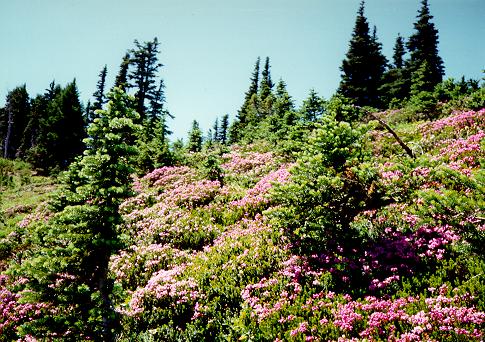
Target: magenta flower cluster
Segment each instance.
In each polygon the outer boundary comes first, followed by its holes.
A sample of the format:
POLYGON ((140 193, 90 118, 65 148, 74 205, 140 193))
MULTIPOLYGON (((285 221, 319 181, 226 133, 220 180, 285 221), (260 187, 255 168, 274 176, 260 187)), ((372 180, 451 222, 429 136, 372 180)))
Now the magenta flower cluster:
POLYGON ((273 154, 270 152, 263 153, 255 152, 242 153, 237 151, 233 151, 222 156, 228 161, 222 164, 222 168, 234 173, 238 174, 251 172, 256 173, 264 169, 269 165, 273 164, 274 160, 273 154))
POLYGON ((235 201, 231 201, 230 205, 238 207, 256 207, 261 204, 268 204, 270 200, 269 199, 268 194, 274 183, 284 184, 289 180, 290 174, 288 170, 289 166, 285 165, 279 169, 266 175, 252 188, 248 190, 243 198, 235 201))
POLYGON ((477 311, 474 307, 469 305, 470 297, 466 295, 457 295, 450 297, 446 296, 448 289, 444 284, 439 290, 439 294, 435 297, 424 298, 411 296, 397 299, 381 299, 371 296, 366 297, 363 301, 350 301, 338 304, 337 308, 333 311, 333 324, 345 332, 351 332, 370 341, 375 341, 384 339, 396 341, 414 341, 433 340, 438 337, 444 338, 458 337, 476 340, 483 338, 483 330, 478 327, 484 327, 485 319, 485 313, 477 311))
POLYGON ((453 134, 458 135, 469 134, 481 129, 485 128, 485 108, 478 111, 456 111, 452 115, 439 120, 421 125, 420 129, 425 136, 429 136, 433 134, 438 134, 446 130, 451 130, 453 134))
MULTIPOLYGON (((126 221, 121 229, 129 235, 134 244, 111 257, 110 268, 118 283, 122 284, 129 293, 129 303, 119 307, 119 311, 131 317, 137 317, 156 307, 162 307, 175 310, 178 305, 189 305, 193 313, 192 320, 201 318, 205 309, 199 300, 204 297, 195 280, 184 276, 186 265, 190 265, 197 258, 204 260, 205 256, 224 246, 233 245, 235 249, 241 247, 239 240, 251 236, 260 236, 271 229, 263 216, 257 213, 254 217, 244 216, 232 225, 228 226, 222 231, 210 220, 204 220, 202 213, 211 212, 216 209, 229 211, 233 208, 256 206, 269 204, 266 195, 274 183, 287 181, 289 174, 285 166, 262 177, 253 188, 249 189, 243 199, 231 202, 224 200, 225 196, 232 195, 231 190, 221 186, 218 181, 198 180, 191 169, 183 167, 166 167, 155 170, 137 181, 138 195, 125 201, 120 207, 126 221), (194 234, 215 236, 214 240, 208 240, 203 250, 193 249, 188 245, 181 249, 176 244, 184 236, 195 236, 194 234)), ((225 166, 238 173, 241 169, 260 172, 274 161, 271 154, 246 154, 244 159, 237 153, 232 153, 230 162, 225 166)), ((246 259, 257 256, 258 247, 256 242, 249 257, 247 248, 236 260, 238 268, 246 267, 246 259)))
MULTIPOLYGON (((6 287, 9 282, 9 278, 5 275, 0 275, 0 336, 4 335, 8 337, 8 332, 13 332, 21 323, 32 320, 34 318, 41 316, 43 311, 49 307, 42 303, 26 303, 22 301, 22 293, 16 293, 12 292, 6 287)), ((16 284, 11 284, 9 285, 13 286, 16 284)), ((17 284, 22 281, 21 279, 17 284)))
POLYGON ((438 155, 433 158, 433 160, 439 160, 447 162, 450 168, 459 171, 468 176, 471 175, 472 170, 480 166, 479 159, 485 157, 485 153, 481 148, 481 143, 485 137, 485 132, 481 130, 476 133, 466 138, 451 139, 443 141, 443 146, 440 150, 438 155))

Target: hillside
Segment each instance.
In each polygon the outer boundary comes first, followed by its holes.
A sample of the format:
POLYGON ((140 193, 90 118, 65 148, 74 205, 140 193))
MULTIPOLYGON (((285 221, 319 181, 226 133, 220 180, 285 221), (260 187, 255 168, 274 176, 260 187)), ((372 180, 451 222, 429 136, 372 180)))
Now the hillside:
MULTIPOLYGON (((485 262, 483 248, 485 233, 485 181, 484 164, 485 109, 474 111, 454 111, 435 120, 402 122, 402 111, 396 110, 375 114, 386 121, 393 122, 397 133, 414 152, 415 158, 408 156, 392 136, 375 121, 352 126, 328 116, 319 120, 309 138, 303 140, 295 158, 263 142, 215 149, 209 156, 198 153, 189 155, 188 165, 158 168, 133 182, 135 194, 119 206, 124 222, 117 227, 122 246, 111 256, 109 270, 114 281, 112 301, 120 323, 118 340, 161 341, 237 340, 242 341, 325 341, 384 340, 407 341, 479 341, 483 339, 485 326, 485 262)), ((1 340, 16 338, 19 331, 28 332, 28 321, 53 308, 41 304, 25 304, 20 293, 9 292, 23 282, 2 275, 2 297, 0 326, 1 340)), ((28 255, 29 221, 37 221, 46 209, 42 205, 17 225, 18 230, 2 237, 5 246, 21 240, 28 255)), ((59 283, 74 281, 68 274, 57 278, 59 283)), ((15 211, 18 205, 12 202, 5 211, 15 211)), ((63 338, 83 339, 67 332, 63 338)))

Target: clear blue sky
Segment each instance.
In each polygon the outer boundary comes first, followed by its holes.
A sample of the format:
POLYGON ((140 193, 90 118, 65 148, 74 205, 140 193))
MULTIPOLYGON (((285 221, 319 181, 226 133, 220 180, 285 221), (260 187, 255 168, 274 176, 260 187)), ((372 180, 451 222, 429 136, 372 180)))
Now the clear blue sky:
MULTIPOLYGON (((4 103, 5 96, 13 87, 26 83, 30 96, 42 93, 53 79, 63 85, 76 78, 82 100, 86 103, 94 91, 99 71, 107 63, 109 86, 113 82, 124 52, 133 47, 133 40, 148 41, 157 36, 161 44, 160 60, 164 65, 160 72, 166 83, 167 107, 176 118, 169 123, 176 137, 185 137, 192 120, 197 119, 205 131, 211 126, 216 117, 228 113, 233 117, 242 102, 256 58, 270 56, 273 80, 284 79, 298 106, 312 88, 327 98, 334 93, 340 78, 339 67, 347 49, 360 0, 70 0, 1 0, 0 25, 0 43, 2 50, 0 57, 0 105, 4 103)), ((447 77, 481 78, 485 63, 485 0, 430 0, 430 7, 440 38, 440 55, 444 60, 447 77)), ((420 0, 367 0, 365 13, 371 25, 375 25, 386 56, 391 59, 393 44, 398 33, 407 38, 413 31, 413 23, 420 5, 420 0)))

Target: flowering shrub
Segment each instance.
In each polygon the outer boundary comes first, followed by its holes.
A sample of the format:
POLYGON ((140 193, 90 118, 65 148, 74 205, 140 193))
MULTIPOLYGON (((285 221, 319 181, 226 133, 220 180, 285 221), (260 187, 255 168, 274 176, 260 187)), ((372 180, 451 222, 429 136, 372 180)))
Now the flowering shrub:
MULTIPOLYGON (((320 123, 294 165, 279 164, 274 154, 234 150, 222 157, 223 181, 203 179, 201 173, 189 167, 162 167, 135 181, 136 195, 126 200, 120 207, 124 222, 118 228, 124 248, 110 258, 110 272, 115 282, 114 304, 123 321, 119 340, 215 340, 294 341, 357 341, 482 340, 485 327, 484 257, 482 247, 484 242, 485 178, 480 166, 484 128, 481 111, 457 114, 455 118, 418 126, 414 139, 423 138, 423 151, 415 161, 404 157, 398 145, 384 152, 385 146, 380 146, 380 155, 372 159, 367 126, 358 128, 326 118, 320 123)), ((7 328, 11 331, 18 325, 15 321, 7 328)), ((57 281, 69 281, 61 277, 57 281)))
POLYGON ((420 129, 425 136, 429 136, 433 134, 444 134, 451 135, 455 137, 459 137, 476 133, 477 131, 485 128, 485 108, 478 111, 458 111, 449 116, 442 119, 420 125, 420 129))
POLYGON ((223 159, 228 159, 228 161, 221 165, 223 169, 238 174, 245 174, 249 172, 256 174, 260 174, 264 170, 271 164, 274 162, 273 158, 273 154, 269 152, 264 153, 250 152, 243 155, 237 152, 233 152, 223 155, 223 159))
POLYGON ((128 250, 124 250, 111 258, 110 268, 114 275, 116 281, 122 285, 126 289, 133 290, 145 284, 153 274, 160 270, 170 268, 171 266, 185 262, 190 257, 189 253, 171 247, 167 244, 151 244, 147 246, 143 245, 133 245, 128 250))
POLYGON ((442 145, 445 145, 440 150, 438 155, 432 159, 447 162, 450 168, 459 171, 468 176, 471 176, 472 170, 480 166, 480 159, 485 157, 485 153, 481 148, 481 143, 485 136, 485 132, 481 130, 477 133, 465 138, 461 138, 453 140, 445 140, 442 145))
POLYGON ((42 303, 25 303, 22 299, 22 294, 11 292, 7 287, 14 287, 20 284, 22 280, 11 283, 6 275, 0 275, 0 341, 9 341, 15 338, 17 335, 19 327, 24 323, 29 321, 33 318, 41 317, 43 310, 47 310, 48 306, 42 303))
POLYGON ((230 205, 237 207, 256 207, 254 208, 260 207, 260 204, 268 204, 270 201, 268 194, 274 183, 282 184, 286 183, 290 175, 288 170, 288 166, 284 166, 277 170, 278 171, 271 172, 265 176, 252 188, 248 190, 243 198, 239 200, 232 201, 230 205))

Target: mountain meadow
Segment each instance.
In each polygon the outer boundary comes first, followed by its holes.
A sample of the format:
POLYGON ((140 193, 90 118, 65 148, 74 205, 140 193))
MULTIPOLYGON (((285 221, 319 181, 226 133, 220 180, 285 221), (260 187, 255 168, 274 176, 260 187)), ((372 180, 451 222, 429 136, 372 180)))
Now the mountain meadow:
POLYGON ((217 118, 208 133, 195 120, 186 139, 169 140, 171 115, 166 106, 158 39, 134 43, 123 56, 113 88, 107 89, 107 67, 102 68, 91 102, 82 104, 75 80, 63 86, 53 81, 44 93, 31 97, 23 84, 8 93, 0 118, 0 341, 438 341, 484 341, 485 330, 485 80, 444 78, 444 62, 439 55, 438 35, 427 0, 420 1, 412 37, 397 37, 391 60, 382 54, 382 48, 364 13, 364 1, 358 9, 353 33, 341 66, 341 81, 334 95, 326 100, 313 89, 299 107, 291 97, 283 80, 272 82, 270 57, 257 58, 238 113, 217 118))

